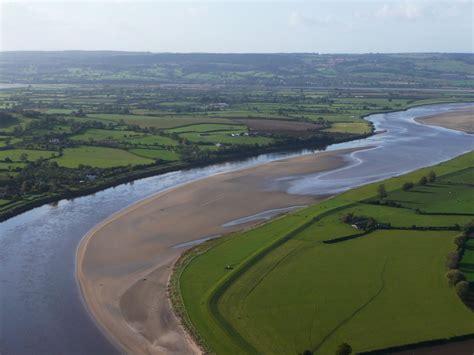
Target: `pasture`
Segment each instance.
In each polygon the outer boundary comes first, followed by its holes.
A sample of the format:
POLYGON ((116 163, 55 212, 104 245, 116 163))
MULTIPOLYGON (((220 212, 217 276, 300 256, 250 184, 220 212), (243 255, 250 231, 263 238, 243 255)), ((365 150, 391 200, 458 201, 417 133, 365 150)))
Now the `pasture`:
POLYGON ((90 114, 87 116, 95 119, 99 119, 118 123, 123 121, 125 124, 136 125, 143 127, 151 127, 159 129, 164 129, 202 123, 233 123, 229 119, 221 118, 195 117, 188 115, 190 116, 184 115, 180 116, 172 115, 155 116, 137 115, 107 114, 90 114))
POLYGON ((69 139, 77 141, 89 141, 94 140, 98 141, 107 140, 126 141, 133 137, 141 136, 144 135, 138 132, 121 130, 116 130, 94 129, 90 129, 82 133, 74 135, 69 139))
POLYGON ((131 149, 130 152, 138 156, 152 159, 170 161, 177 161, 181 158, 178 156, 180 155, 175 152, 170 150, 156 149, 143 149, 137 148, 139 149, 131 149))
POLYGON ((137 145, 156 146, 174 146, 179 145, 177 141, 168 137, 159 135, 144 135, 140 136, 137 136, 127 140, 126 143, 131 144, 137 145))
POLYGON ((154 160, 147 158, 138 156, 127 151, 113 148, 100 147, 82 146, 84 147, 72 148, 65 148, 61 157, 54 159, 60 166, 71 168, 76 168, 80 165, 84 165, 101 168, 106 168, 133 165, 145 165, 154 163, 154 160))
POLYGON ((192 125, 184 126, 177 128, 167 130, 167 132, 184 133, 194 132, 201 133, 215 132, 224 131, 246 131, 247 127, 245 125, 233 124, 194 124, 192 125))
POLYGON ((192 132, 180 134, 180 137, 185 139, 190 142, 197 143, 210 143, 219 144, 217 143, 232 145, 267 145, 273 142, 273 138, 258 136, 246 136, 237 131, 219 131, 221 132, 200 133, 196 133, 192 132))
MULTIPOLYGON (((380 205, 376 193, 377 183, 354 189, 331 199, 246 231, 207 242, 188 252, 182 259, 174 275, 173 284, 180 296, 174 298, 177 310, 200 342, 216 353, 263 353, 300 354, 307 350, 314 354, 332 354, 340 343, 347 342, 357 352, 474 333, 474 316, 447 283, 445 261, 448 254, 456 250, 454 238, 461 233, 456 225, 463 226, 473 220, 472 177, 465 168, 471 169, 474 156, 472 152, 450 161, 385 181, 388 194, 381 202, 392 201, 401 205, 380 205), (412 191, 402 191, 401 186, 408 181, 416 181, 433 169, 439 178, 425 186, 416 185, 412 191), (373 218, 378 226, 374 229, 364 230, 343 219, 349 214, 362 218, 373 218)), ((471 241, 459 266, 469 281, 474 279, 472 245, 471 241)))
POLYGON ((7 150, 0 150, 0 161, 4 161, 9 159, 14 162, 21 162, 23 157, 23 161, 34 161, 40 159, 45 159, 50 158, 53 156, 58 155, 58 152, 42 150, 20 149, 11 149, 7 150))
POLYGON ((335 122, 337 123, 333 123, 331 127, 327 129, 324 130, 327 132, 337 132, 344 133, 361 134, 365 134, 370 133, 371 129, 367 122, 335 122))

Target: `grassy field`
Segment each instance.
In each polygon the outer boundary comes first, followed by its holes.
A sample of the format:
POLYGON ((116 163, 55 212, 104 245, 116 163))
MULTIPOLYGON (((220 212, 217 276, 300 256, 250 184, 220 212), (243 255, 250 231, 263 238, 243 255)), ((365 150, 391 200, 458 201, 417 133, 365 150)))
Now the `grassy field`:
POLYGON ((158 149, 131 149, 130 152, 136 155, 143 157, 152 159, 156 159, 170 161, 178 161, 180 158, 178 154, 176 152, 168 150, 158 149))
POLYGON ((349 123, 342 122, 338 122, 333 124, 330 128, 329 128, 324 131, 331 132, 339 132, 346 133, 361 134, 368 133, 372 130, 371 129, 367 123, 368 122, 347 122, 349 123))
POLYGON ((20 169, 24 167, 26 163, 8 162, 6 162, 0 161, 0 170, 10 170, 18 168, 20 168, 20 169))
POLYGON ((183 133, 192 132, 196 132, 200 133, 207 132, 232 131, 246 131, 246 125, 231 124, 233 125, 227 124, 196 124, 167 130, 167 132, 183 133))
POLYGON ((21 142, 21 139, 16 138, 0 137, 0 148, 2 147, 6 147, 6 146, 21 142))
MULTIPOLYGON (((474 216, 472 186, 474 177, 470 172, 473 166, 474 153, 470 152, 449 162, 384 181, 388 196, 381 200, 405 205, 381 206, 376 194, 377 183, 354 189, 331 199, 250 230, 205 243, 187 253, 182 259, 173 280, 179 296, 175 298, 178 310, 200 342, 218 354, 256 353, 295 354, 308 350, 315 354, 332 354, 340 343, 348 342, 356 352, 474 333, 474 315, 460 300, 445 278, 447 254, 457 249, 452 240, 461 233, 456 226, 468 223, 474 216), (380 227, 365 231, 341 220, 348 213, 365 218, 374 218, 380 227), (438 180, 423 187, 417 185, 411 192, 400 189, 404 182, 416 181, 433 169, 438 176, 438 180), (349 236, 354 238, 330 244, 323 242, 349 236), (427 213, 445 213, 431 216, 427 213), (432 230, 441 227, 445 230, 432 230)), ((459 267, 470 281, 474 278, 472 238, 459 267)))
POLYGON ((21 149, 13 149, 7 150, 0 151, 0 160, 10 159, 15 162, 20 162, 23 154, 25 154, 26 161, 34 161, 39 159, 43 159, 50 158, 54 155, 58 155, 58 152, 50 151, 39 150, 21 149))
POLYGON ((185 139, 190 142, 197 143, 216 143, 235 145, 252 145, 256 144, 263 145, 267 145, 273 142, 272 138, 257 136, 233 136, 231 135, 240 132, 234 131, 221 131, 223 132, 199 133, 184 133, 180 134, 180 137, 185 139))
POLYGON ((136 137, 144 135, 137 132, 131 131, 114 130, 96 129, 90 129, 86 131, 86 132, 72 136, 71 139, 78 141, 101 140, 107 140, 126 141, 133 137, 136 137))
POLYGON ((174 116, 170 115, 166 116, 155 116, 133 115, 111 114, 91 114, 87 116, 92 118, 116 122, 122 121, 128 124, 137 125, 141 127, 152 127, 162 129, 177 127, 188 125, 206 123, 233 123, 229 119, 221 118, 194 117, 185 115, 181 116, 174 116))
POLYGON ((81 164, 96 167, 103 168, 132 165, 145 164, 150 164, 154 162, 152 159, 141 157, 120 149, 101 147, 93 147, 85 146, 87 147, 69 148, 64 149, 62 157, 54 159, 61 166, 72 168, 76 168, 81 164))
POLYGON ((155 135, 145 135, 143 136, 135 137, 126 141, 130 144, 145 145, 149 145, 156 146, 154 145, 165 146, 174 146, 179 145, 177 141, 165 136, 155 135))

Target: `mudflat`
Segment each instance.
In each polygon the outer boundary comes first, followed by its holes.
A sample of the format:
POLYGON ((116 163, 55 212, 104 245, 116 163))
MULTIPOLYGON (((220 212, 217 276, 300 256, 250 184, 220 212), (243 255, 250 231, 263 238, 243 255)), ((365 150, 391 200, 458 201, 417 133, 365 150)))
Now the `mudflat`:
POLYGON ((136 354, 200 354, 200 350, 186 333, 174 313, 167 295, 167 287, 173 265, 184 249, 177 247, 182 243, 235 231, 259 222, 255 221, 226 227, 221 226, 231 221, 272 209, 311 204, 326 197, 294 195, 269 189, 269 184, 272 180, 287 176, 314 173, 335 169, 348 164, 346 156, 355 149, 337 150, 277 161, 242 170, 216 175, 171 189, 134 205, 112 216, 89 232, 83 239, 78 248, 76 273, 84 299, 90 312, 109 338, 123 351, 136 354))
POLYGON ((462 131, 467 133, 474 134, 474 110, 470 109, 465 109, 467 110, 463 110, 421 117, 415 119, 417 122, 429 125, 440 126, 446 128, 462 131))

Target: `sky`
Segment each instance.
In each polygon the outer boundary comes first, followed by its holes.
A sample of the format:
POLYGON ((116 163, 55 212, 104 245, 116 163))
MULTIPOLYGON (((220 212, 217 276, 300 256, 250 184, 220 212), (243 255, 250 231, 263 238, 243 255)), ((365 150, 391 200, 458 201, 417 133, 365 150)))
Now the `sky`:
POLYGON ((127 2, 122 0, 86 1, 45 1, 0 0, 0 50, 113 50, 167 52, 267 53, 282 52, 350 53, 395 52, 474 52, 473 34, 474 2, 470 0, 403 0, 287 1, 164 1, 156 0, 127 2))

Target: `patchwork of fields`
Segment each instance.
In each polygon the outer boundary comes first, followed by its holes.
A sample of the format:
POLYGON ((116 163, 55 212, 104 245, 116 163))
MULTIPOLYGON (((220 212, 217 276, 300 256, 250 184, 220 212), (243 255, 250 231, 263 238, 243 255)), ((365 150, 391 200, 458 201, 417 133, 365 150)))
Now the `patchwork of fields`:
POLYGON ((78 85, 74 86, 45 85, 0 90, 0 217, 33 205, 33 201, 58 199, 109 186, 141 176, 229 159, 234 159, 267 152, 305 148, 322 148, 335 142, 361 138, 373 133, 373 127, 364 117, 372 113, 400 110, 424 103, 472 100, 473 94, 465 91, 451 92, 362 90, 269 88, 259 87, 183 87, 78 85))
MULTIPOLYGON (((296 353, 331 354, 343 342, 349 343, 356 352, 366 351, 474 333, 474 315, 460 299, 445 277, 447 255, 457 250, 454 240, 474 218, 474 154, 472 152, 445 163, 384 181, 387 196, 377 194, 378 184, 364 186, 247 231, 207 242, 193 249, 182 257, 173 279, 175 305, 188 327, 202 345, 218 353, 296 353), (420 179, 431 171, 438 175, 425 185, 420 179), (412 181, 414 188, 401 187, 412 181)), ((474 280, 472 235, 465 243, 458 267, 468 281, 474 280)))

